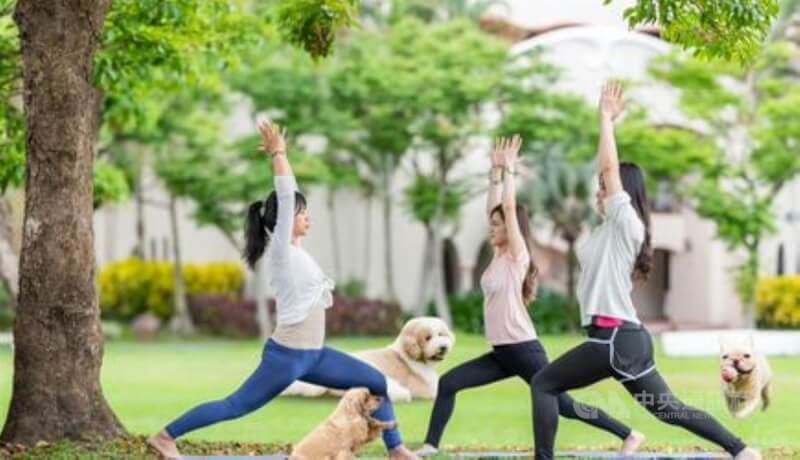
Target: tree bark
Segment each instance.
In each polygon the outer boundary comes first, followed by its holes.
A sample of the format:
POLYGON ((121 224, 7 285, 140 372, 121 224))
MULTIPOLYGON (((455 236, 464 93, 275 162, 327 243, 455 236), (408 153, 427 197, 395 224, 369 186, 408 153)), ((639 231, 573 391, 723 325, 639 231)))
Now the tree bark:
POLYGON ((575 238, 566 238, 568 244, 567 263, 567 298, 569 313, 568 323, 570 331, 575 332, 578 330, 580 322, 579 306, 576 296, 576 281, 577 259, 575 248, 575 238))
POLYGON ((433 237, 433 292, 437 315, 442 320, 449 326, 452 327, 452 316, 450 310, 449 302, 446 291, 445 273, 443 261, 444 249, 442 230, 442 223, 437 224, 439 225, 434 224, 433 237))
POLYGON ((235 236, 230 232, 224 229, 217 227, 226 239, 236 251, 237 253, 241 254, 243 249, 241 245, 235 236))
POLYGON ((12 307, 16 304, 18 294, 19 262, 19 258, 14 247, 11 206, 7 199, 0 197, 0 282, 10 295, 12 307))
POLYGON ((572 304, 576 302, 576 276, 577 260, 575 252, 575 240, 570 238, 566 238, 568 246, 567 259, 567 281, 566 292, 568 301, 572 304))
POLYGON ((434 254, 434 233, 432 224, 425 224, 426 238, 422 264, 420 271, 420 275, 417 299, 415 309, 418 315, 428 315, 427 306, 432 297, 431 293, 433 288, 435 287, 433 277, 431 276, 435 261, 434 254))
POLYGON ((187 305, 185 281, 183 275, 182 266, 183 268, 180 246, 179 232, 177 214, 177 201, 175 196, 171 194, 169 206, 171 229, 173 244, 174 272, 174 312, 170 327, 176 334, 184 336, 193 335, 195 331, 191 316, 187 305))
POLYGON ((18 0, 14 16, 20 31, 24 76, 24 100, 27 128, 26 200, 20 263, 19 297, 14 334, 15 347, 12 397, 1 439, 7 442, 27 444, 68 439, 107 439, 123 433, 124 429, 105 400, 100 383, 103 343, 94 277, 93 184, 93 162, 96 127, 99 123, 96 103, 101 94, 92 86, 93 60, 110 0, 64 0, 56 2, 38 0, 18 0))
POLYGON ((143 260, 145 259, 146 249, 145 209, 144 188, 144 161, 142 152, 137 152, 137 165, 135 191, 136 213, 136 244, 133 255, 143 260))
POLYGON ((438 317, 444 321, 448 326, 452 327, 452 318, 446 288, 445 272, 443 260, 444 260, 444 236, 443 238, 444 218, 445 195, 448 186, 447 175, 449 169, 446 159, 447 157, 445 149, 441 149, 439 153, 439 173, 440 185, 438 189, 436 207, 432 224, 432 228, 433 258, 432 262, 433 268, 433 290, 434 300, 438 317))
POLYGON ((743 303, 743 316, 744 326, 748 328, 755 328, 757 324, 756 308, 755 301, 760 268, 760 258, 759 253, 760 239, 752 245, 746 246, 747 256, 747 260, 744 264, 744 272, 737 281, 740 297, 743 303), (741 283, 744 283, 744 288, 741 283))

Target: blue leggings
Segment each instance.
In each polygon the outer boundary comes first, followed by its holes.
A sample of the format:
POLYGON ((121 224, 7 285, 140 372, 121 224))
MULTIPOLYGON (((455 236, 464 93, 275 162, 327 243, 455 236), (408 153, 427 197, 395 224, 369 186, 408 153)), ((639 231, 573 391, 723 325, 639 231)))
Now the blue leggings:
MULTIPOLYGON (((380 372, 368 364, 328 347, 320 349, 295 349, 284 346, 271 339, 265 345, 261 362, 256 370, 233 394, 222 400, 208 402, 195 407, 167 426, 166 431, 174 439, 186 433, 218 422, 234 419, 259 409, 270 401, 296 380, 343 390, 355 387, 367 387, 372 394, 386 397, 374 414, 375 418, 384 421, 394 421, 395 417, 392 404, 388 397, 386 379, 380 372)), ((402 443, 399 430, 393 429, 383 431, 383 440, 388 450, 398 446, 402 443)))

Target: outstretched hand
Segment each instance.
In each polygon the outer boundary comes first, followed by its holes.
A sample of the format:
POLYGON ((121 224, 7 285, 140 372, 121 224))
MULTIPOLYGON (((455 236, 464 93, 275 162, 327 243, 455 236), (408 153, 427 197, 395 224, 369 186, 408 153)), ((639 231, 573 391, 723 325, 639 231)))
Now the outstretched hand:
POLYGON ((502 137, 495 140, 495 147, 492 156, 492 162, 493 166, 498 166, 506 168, 513 168, 518 159, 518 155, 522 142, 521 136, 515 134, 512 138, 508 138, 502 137))
POLYGON ((609 117, 610 120, 615 120, 624 110, 623 90, 620 84, 616 82, 607 82, 602 89, 599 105, 599 109, 602 115, 609 117))
POLYGON ((281 127, 277 124, 266 121, 260 121, 258 124, 258 128, 262 135, 262 144, 258 149, 272 156, 277 154, 286 152, 286 129, 281 127))

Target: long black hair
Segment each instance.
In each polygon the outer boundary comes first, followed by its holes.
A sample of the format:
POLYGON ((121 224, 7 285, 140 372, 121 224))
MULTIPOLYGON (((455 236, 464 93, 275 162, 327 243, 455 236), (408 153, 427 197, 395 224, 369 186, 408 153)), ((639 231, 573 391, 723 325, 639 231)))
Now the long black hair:
POLYGON ((645 230, 645 238, 635 262, 633 277, 634 279, 647 280, 651 271, 653 263, 653 253, 651 233, 651 223, 649 203, 647 198, 645 177, 641 168, 633 162, 622 162, 620 165, 620 175, 623 187, 631 198, 631 202, 644 226, 645 230))
MULTIPOLYGON (((529 258, 529 266, 521 287, 523 300, 527 305, 536 299, 538 280, 537 280, 539 271, 533 257, 533 242, 530 227, 530 214, 528 208, 517 202, 516 206, 517 224, 526 246, 529 258)), ((500 215, 506 225, 511 225, 506 219, 505 213, 501 204, 492 209, 490 216, 492 216, 496 213, 500 215)))
MULTIPOLYGON (((246 218, 245 231, 245 247, 243 253, 243 257, 251 268, 255 270, 255 265, 264 253, 269 243, 270 235, 274 230, 277 222, 278 206, 278 201, 276 192, 272 191, 265 200, 253 202, 249 206, 246 218)), ((299 192, 295 192, 295 214, 301 212, 306 209, 307 205, 306 198, 299 192)))

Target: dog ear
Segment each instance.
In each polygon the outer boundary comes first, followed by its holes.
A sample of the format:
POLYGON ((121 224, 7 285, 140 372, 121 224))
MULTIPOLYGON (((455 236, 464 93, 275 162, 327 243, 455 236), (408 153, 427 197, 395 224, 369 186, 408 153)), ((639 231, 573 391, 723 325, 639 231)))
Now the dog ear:
POLYGON ((370 391, 365 388, 359 400, 360 407, 359 413, 365 416, 370 416, 369 408, 369 404, 371 396, 370 391))
POLYGON ((417 338, 418 329, 415 324, 408 323, 402 332, 403 336, 403 347, 406 353, 415 359, 420 359, 422 354, 422 349, 419 345, 418 336, 417 338))
POLYGON ((720 347, 720 355, 727 353, 736 352, 740 346, 740 340, 739 336, 733 335, 729 333, 722 333, 718 335, 719 339, 720 347))
POLYGON ((362 414, 366 411, 367 399, 369 396, 369 391, 364 387, 355 387, 348 391, 345 395, 347 398, 348 409, 356 413, 362 414))

